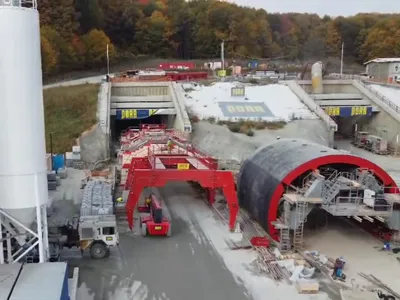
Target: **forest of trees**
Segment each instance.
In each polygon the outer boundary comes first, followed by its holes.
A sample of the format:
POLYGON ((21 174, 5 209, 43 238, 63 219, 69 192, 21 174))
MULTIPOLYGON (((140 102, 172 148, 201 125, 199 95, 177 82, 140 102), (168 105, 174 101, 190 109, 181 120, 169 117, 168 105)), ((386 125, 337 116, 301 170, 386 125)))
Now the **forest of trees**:
POLYGON ((121 59, 143 55, 163 58, 193 59, 214 58, 219 57, 221 40, 225 40, 226 56, 232 58, 265 58, 282 57, 294 61, 339 56, 342 42, 345 46, 345 55, 357 62, 361 63, 371 58, 400 56, 400 15, 362 14, 351 17, 338 17, 333 19, 328 16, 322 18, 315 14, 270 14, 264 10, 241 7, 230 3, 213 0, 174 0, 142 1, 148 4, 140 4, 138 0, 38 0, 41 22, 41 36, 43 71, 47 75, 103 65, 106 59, 106 45, 109 44, 109 51, 111 59, 121 59))

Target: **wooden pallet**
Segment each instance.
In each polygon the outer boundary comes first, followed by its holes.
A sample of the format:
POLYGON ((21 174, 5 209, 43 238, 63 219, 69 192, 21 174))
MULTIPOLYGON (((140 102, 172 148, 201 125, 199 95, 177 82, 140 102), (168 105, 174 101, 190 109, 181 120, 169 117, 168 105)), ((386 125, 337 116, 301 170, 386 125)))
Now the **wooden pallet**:
POLYGON ((316 281, 307 281, 303 282, 300 282, 296 283, 296 287, 299 293, 302 294, 315 294, 319 293, 319 283, 316 281))

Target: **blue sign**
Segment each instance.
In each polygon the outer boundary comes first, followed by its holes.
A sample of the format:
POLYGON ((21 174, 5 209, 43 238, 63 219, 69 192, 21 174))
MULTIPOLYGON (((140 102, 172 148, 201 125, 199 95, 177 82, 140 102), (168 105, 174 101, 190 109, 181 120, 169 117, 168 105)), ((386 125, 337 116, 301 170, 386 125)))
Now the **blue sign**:
POLYGON ((274 117, 273 113, 268 108, 265 103, 261 102, 218 102, 219 106, 222 112, 225 117, 248 118, 257 118, 270 117, 274 117))
POLYGON ((117 110, 116 113, 116 119, 119 120, 125 120, 140 119, 144 119, 149 117, 155 114, 159 110, 155 109, 126 109, 122 110, 117 110))
POLYGON ((372 114, 372 107, 370 106, 352 106, 354 107, 348 106, 335 106, 333 107, 324 107, 325 112, 330 116, 348 117, 355 116, 371 116, 372 114))

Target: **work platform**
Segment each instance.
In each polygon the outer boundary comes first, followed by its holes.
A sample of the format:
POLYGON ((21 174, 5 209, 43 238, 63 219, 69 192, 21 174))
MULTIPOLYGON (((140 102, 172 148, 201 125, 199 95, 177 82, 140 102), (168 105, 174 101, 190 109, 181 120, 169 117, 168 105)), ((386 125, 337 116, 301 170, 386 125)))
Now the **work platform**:
MULTIPOLYGON (((215 200, 216 189, 221 189, 226 199, 229 210, 229 228, 233 231, 236 225, 236 220, 239 209, 236 193, 234 176, 231 171, 218 170, 218 160, 208 156, 194 148, 191 144, 186 141, 175 139, 173 135, 167 134, 163 136, 162 131, 153 134, 157 137, 157 143, 150 140, 149 135, 145 135, 147 146, 147 155, 144 157, 132 157, 129 165, 129 169, 124 189, 129 191, 126 206, 125 205, 129 227, 133 229, 133 214, 143 189, 146 187, 162 187, 171 181, 190 181, 199 183, 207 192, 209 205, 212 206, 215 200), (174 150, 179 147, 179 151, 174 150)), ((140 138, 136 142, 140 145, 140 138)))
MULTIPOLYGON (((321 209, 322 208, 334 216, 359 216, 382 217, 387 217, 391 215, 393 210, 393 202, 386 205, 376 205, 372 207, 362 203, 362 198, 357 198, 350 202, 349 202, 347 197, 338 197, 334 203, 326 205, 323 201, 323 197, 314 197, 310 198, 294 193, 285 193, 283 196, 284 200, 289 202, 291 204, 295 204, 301 202, 305 202, 309 204, 317 205, 321 205, 321 209)), ((395 199, 400 198, 397 194, 385 194, 386 201, 387 200, 392 197, 395 199)))

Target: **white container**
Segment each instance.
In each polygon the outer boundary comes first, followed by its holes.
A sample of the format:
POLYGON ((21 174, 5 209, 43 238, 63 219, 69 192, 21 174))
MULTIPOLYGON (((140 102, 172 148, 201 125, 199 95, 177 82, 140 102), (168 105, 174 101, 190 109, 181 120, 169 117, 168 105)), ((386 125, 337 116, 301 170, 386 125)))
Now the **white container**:
POLYGON ((365 188, 364 193, 363 203, 369 207, 373 208, 375 204, 375 195, 376 195, 375 191, 370 190, 365 188))
POLYGON ((321 62, 316 62, 316 63, 312 65, 311 71, 312 85, 312 92, 315 94, 319 94, 323 93, 323 74, 322 76, 323 68, 323 63, 321 62))
POLYGON ((75 154, 80 154, 81 153, 81 149, 80 146, 73 146, 72 148, 72 152, 75 154))
POLYGON ((36 9, 13 6, 0 6, 0 79, 1 118, 0 135, 0 185, 0 207, 5 210, 29 227, 35 218, 35 205, 40 204, 45 204, 48 200, 44 118, 42 83, 41 54, 39 15, 36 9))

